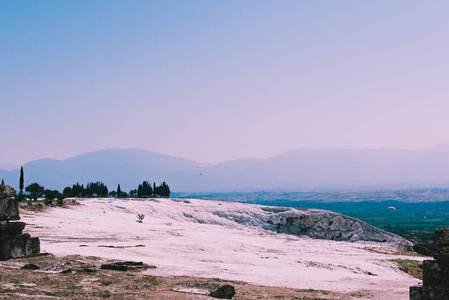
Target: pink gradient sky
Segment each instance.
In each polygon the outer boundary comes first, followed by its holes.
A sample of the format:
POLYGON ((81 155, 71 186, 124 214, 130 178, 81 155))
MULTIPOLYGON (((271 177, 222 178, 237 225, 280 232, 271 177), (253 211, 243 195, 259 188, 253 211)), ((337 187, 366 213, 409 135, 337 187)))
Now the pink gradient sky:
POLYGON ((417 149, 449 143, 449 22, 447 1, 249 1, 0 1, 0 163, 23 164, 31 160, 48 157, 62 159, 84 152, 109 148, 140 148, 203 162, 214 163, 237 158, 268 157, 299 148, 391 148, 417 149))

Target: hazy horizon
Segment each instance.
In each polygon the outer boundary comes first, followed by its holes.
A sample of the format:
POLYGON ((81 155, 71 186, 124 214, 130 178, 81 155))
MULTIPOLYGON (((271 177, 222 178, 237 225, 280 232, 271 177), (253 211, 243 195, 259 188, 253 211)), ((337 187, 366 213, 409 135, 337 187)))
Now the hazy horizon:
MULTIPOLYGON (((306 148, 294 149, 286 152, 278 153, 268 157, 260 157, 236 158, 229 160, 212 163, 208 162, 196 161, 198 163, 204 163, 212 165, 216 165, 221 163, 230 161, 234 160, 255 159, 268 159, 280 155, 292 152, 304 150, 309 150, 313 151, 318 150, 333 150, 337 149, 350 150, 388 150, 411 151, 417 151, 449 146, 449 144, 441 144, 419 149, 405 149, 385 147, 381 148, 346 148, 342 147, 324 148, 306 148)), ((84 152, 61 158, 49 157, 43 157, 28 161, 19 164, 9 163, 0 163, 0 169, 7 170, 11 170, 19 168, 20 166, 30 162, 45 159, 49 159, 61 161, 81 155, 88 153, 94 152, 98 152, 117 149, 120 150, 142 150, 156 153, 173 157, 177 157, 194 161, 193 159, 186 158, 186 157, 170 155, 163 153, 158 152, 140 148, 117 148, 111 148, 101 149, 84 152)))
POLYGON ((0 81, 0 105, 2 114, 0 120, 0 164, 20 165, 41 158, 65 159, 82 153, 112 148, 136 148, 211 164, 237 159, 266 158, 294 150, 328 148, 371 149, 387 148, 417 150, 449 143, 449 126, 447 92, 449 40, 449 21, 445 13, 449 3, 445 1, 381 1, 371 2, 349 1, 251 1, 132 1, 59 2, 55 1, 5 1, 0 3, 0 81))

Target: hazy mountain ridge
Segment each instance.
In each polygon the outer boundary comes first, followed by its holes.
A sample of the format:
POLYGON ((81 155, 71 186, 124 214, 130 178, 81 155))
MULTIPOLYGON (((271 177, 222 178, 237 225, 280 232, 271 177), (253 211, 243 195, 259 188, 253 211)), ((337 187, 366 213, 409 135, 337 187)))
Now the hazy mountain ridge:
MULTIPOLYGON (((265 159, 244 159, 228 161, 214 165, 208 164, 208 168, 197 168, 198 162, 139 149, 110 149, 85 153, 64 160, 44 159, 32 161, 24 165, 25 175, 25 186, 35 181, 50 189, 60 189, 78 182, 82 184, 93 181, 103 181, 112 191, 119 183, 124 190, 134 189, 144 180, 159 182, 166 181, 174 192, 231 191, 248 191, 281 189, 300 190, 318 188, 356 187, 365 185, 412 186, 428 187, 449 185, 449 145, 443 145, 421 150, 373 149, 345 149, 339 148, 310 150, 302 149, 289 152, 265 159)), ((0 169, 0 178, 17 189, 18 185, 19 169, 9 171, 0 169)))

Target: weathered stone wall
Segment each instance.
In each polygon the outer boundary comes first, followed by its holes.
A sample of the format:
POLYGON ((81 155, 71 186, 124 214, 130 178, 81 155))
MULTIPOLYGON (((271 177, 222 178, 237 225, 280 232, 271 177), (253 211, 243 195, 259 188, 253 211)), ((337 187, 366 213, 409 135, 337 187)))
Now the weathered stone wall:
POLYGON ((12 258, 36 254, 40 253, 40 243, 39 238, 31 238, 29 234, 22 232, 25 227, 25 223, 21 222, 8 222, 12 220, 19 220, 19 207, 18 202, 15 198, 15 190, 8 185, 0 185, 0 261, 3 261, 12 258))
POLYGON ((15 190, 8 185, 0 184, 0 221, 7 220, 20 220, 19 213, 19 207, 18 202, 15 198, 15 190))
POLYGON ((410 300, 449 300, 449 228, 440 228, 435 231, 435 240, 437 244, 437 249, 438 251, 433 260, 425 260, 423 263, 423 286, 416 286, 410 287, 410 300))

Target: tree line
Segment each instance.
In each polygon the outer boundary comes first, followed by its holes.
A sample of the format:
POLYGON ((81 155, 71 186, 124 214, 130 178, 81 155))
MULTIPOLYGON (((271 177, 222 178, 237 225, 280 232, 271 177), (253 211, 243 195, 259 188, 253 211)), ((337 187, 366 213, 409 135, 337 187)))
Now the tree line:
POLYGON ((86 187, 77 183, 69 187, 64 188, 63 193, 65 195, 68 197, 113 197, 122 198, 131 197, 136 198, 159 197, 169 197, 171 192, 169 186, 164 182, 158 185, 154 182, 152 187, 149 181, 143 181, 143 183, 138 185, 137 189, 130 190, 129 193, 122 190, 119 183, 116 190, 109 191, 107 187, 104 183, 98 181, 96 182, 91 182, 86 185, 86 187))
MULTIPOLYGON (((154 182, 152 184, 147 181, 143 181, 137 188, 132 190, 128 193, 122 190, 119 183, 116 190, 109 191, 107 186, 102 182, 89 182, 85 185, 77 183, 64 188, 62 194, 57 190, 46 189, 38 183, 32 183, 24 188, 28 194, 23 194, 24 186, 24 178, 23 165, 20 170, 19 187, 20 191, 17 196, 18 201, 23 201, 27 198, 35 201, 39 198, 44 197, 45 204, 50 204, 55 198, 58 204, 62 204, 63 199, 69 197, 84 197, 88 198, 93 197, 112 197, 123 198, 130 197, 137 198, 160 197, 169 197, 171 192, 169 187, 165 181, 158 185, 154 182)), ((1 183, 4 184, 3 178, 1 183)))

